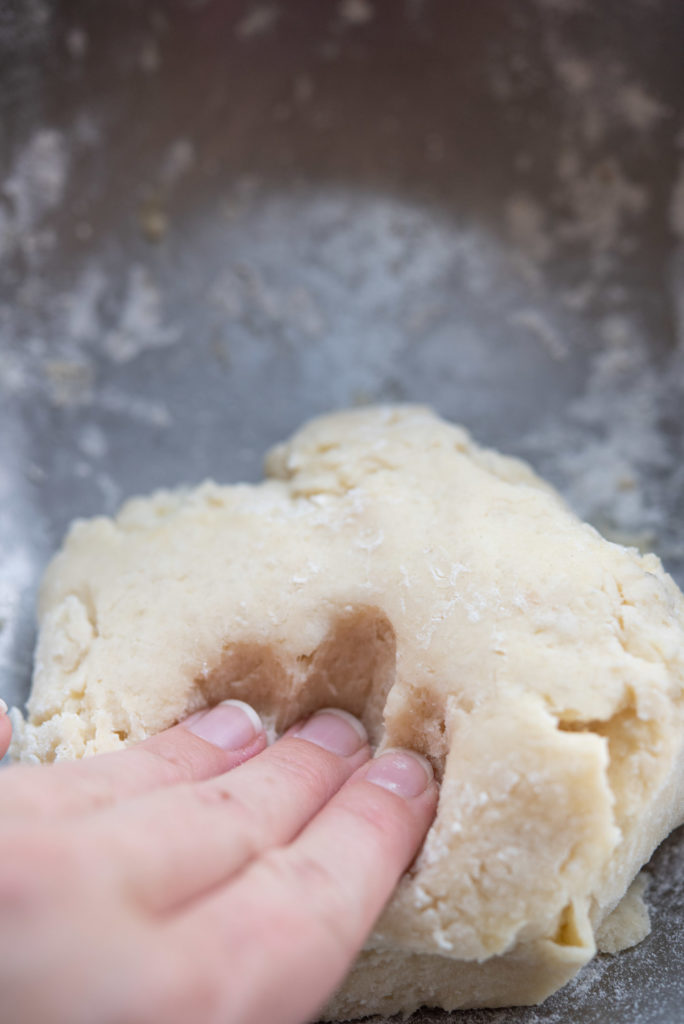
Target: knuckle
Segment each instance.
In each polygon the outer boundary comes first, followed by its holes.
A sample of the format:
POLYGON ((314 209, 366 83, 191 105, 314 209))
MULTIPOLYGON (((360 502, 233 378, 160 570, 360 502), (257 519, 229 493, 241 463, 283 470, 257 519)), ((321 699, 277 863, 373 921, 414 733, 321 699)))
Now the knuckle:
POLYGON ((135 988, 135 1024, 159 1024, 160 1020, 167 1024, 185 1024, 189 1021, 207 1021, 219 1019, 225 965, 217 963, 210 957, 190 961, 186 956, 174 958, 167 950, 164 956, 158 957, 155 965, 151 965, 148 958, 145 967, 145 974, 135 988))
MULTIPOLYGON (((0 806, 3 818, 21 816, 38 815, 42 816, 48 813, 53 806, 54 796, 51 785, 39 785, 36 775, 36 766, 30 765, 13 765, 3 773, 0 795, 0 806)), ((47 781, 43 776, 43 784, 47 781)))
POLYGON ((223 821, 229 821, 235 850, 239 849, 241 861, 252 860, 261 854, 269 829, 269 820, 259 810, 246 803, 235 793, 229 777, 218 777, 202 783, 188 786, 189 800, 194 801, 198 816, 198 827, 202 828, 208 811, 211 821, 215 811, 223 821))
POLYGON ((309 894, 336 888, 336 880, 332 872, 319 860, 301 851, 294 851, 290 850, 270 851, 263 857, 266 867, 279 883, 289 890, 296 891, 303 890, 309 894))
POLYGON ((0 858, 0 905, 5 913, 25 911, 42 904, 49 893, 64 889, 65 885, 78 874, 77 864, 70 849, 62 840, 55 837, 45 830, 29 830, 19 827, 12 830, 3 838, 2 851, 0 858))
POLYGON ((261 857, 260 867, 266 874, 271 885, 280 896, 273 899, 272 908, 280 907, 285 931, 313 929, 327 937, 336 948, 347 950, 353 942, 355 915, 346 893, 346 889, 334 871, 320 859, 313 857, 302 850, 294 850, 290 847, 269 851, 261 857))
POLYGON ((18 864, 2 864, 2 877, 0 877, 0 907, 2 911, 3 917, 13 912, 24 911, 35 902, 35 884, 25 870, 18 864))
POLYGON ((294 749, 288 745, 279 750, 274 746, 272 772, 278 778, 286 778, 293 789, 300 791, 317 793, 323 791, 332 791, 338 787, 331 784, 340 770, 339 759, 314 744, 308 743, 298 743, 294 749))
POLYGON ((402 826, 407 816, 404 804, 396 799, 389 800, 383 799, 384 791, 380 790, 379 794, 354 787, 354 792, 350 794, 350 798, 341 808, 342 813, 346 813, 356 824, 361 826, 366 837, 366 842, 385 847, 396 837, 398 828, 402 826))
POLYGON ((225 754, 220 748, 203 740, 181 725, 173 727, 146 740, 137 748, 133 748, 140 759, 148 761, 154 775, 163 782, 174 783, 203 779, 212 776, 223 769, 225 754))
POLYGON ((161 734, 142 745, 136 753, 140 756, 141 760, 147 760, 154 776, 159 779, 160 783, 175 783, 181 780, 192 778, 198 771, 193 763, 191 753, 183 748, 178 736, 174 737, 175 743, 171 744, 168 735, 161 734))
POLYGON ((64 784, 64 780, 56 776, 54 780, 55 784, 52 791, 50 812, 54 814, 71 815, 80 812, 86 807, 93 812, 107 807, 114 801, 116 792, 113 780, 84 773, 78 780, 78 784, 70 786, 64 784))
POLYGON ((36 766, 27 764, 16 764, 10 766, 4 770, 2 778, 3 787, 12 786, 12 787, 23 786, 27 779, 35 777, 36 766))
POLYGON ((7 771, 0 794, 0 805, 3 814, 25 819, 39 817, 43 819, 76 813, 86 804, 93 809, 108 805, 113 800, 114 790, 112 781, 86 772, 80 773, 75 784, 73 764, 51 765, 49 772, 45 772, 42 766, 24 765, 14 766, 7 771))
POLYGON ((229 806, 232 812, 242 814, 246 813, 246 807, 235 794, 230 782, 227 778, 219 777, 214 779, 189 787, 190 792, 200 806, 212 808, 218 806, 224 807, 229 806))

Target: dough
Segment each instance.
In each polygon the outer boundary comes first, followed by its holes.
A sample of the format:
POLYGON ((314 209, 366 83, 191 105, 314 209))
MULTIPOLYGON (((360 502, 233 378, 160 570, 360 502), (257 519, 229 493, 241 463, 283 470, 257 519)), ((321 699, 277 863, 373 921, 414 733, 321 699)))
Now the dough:
POLYGON ((15 714, 15 754, 24 760, 74 758, 117 748, 166 728, 192 711, 230 696, 249 700, 278 731, 317 707, 335 704, 361 716, 375 745, 411 746, 430 757, 442 782, 438 816, 413 867, 404 877, 353 971, 326 1011, 331 1018, 408 1011, 425 1004, 447 1008, 537 1003, 562 985, 595 953, 595 936, 657 844, 684 818, 682 687, 684 680, 684 598, 656 557, 610 543, 576 518, 526 464, 477 447, 464 431, 417 407, 387 407, 336 414, 314 421, 267 456, 267 480, 259 486, 204 485, 128 501, 115 520, 102 517, 74 523, 42 586, 36 668, 26 724, 15 714))
POLYGON ((650 932, 650 916, 643 899, 649 880, 648 874, 643 870, 634 880, 621 901, 602 923, 596 932, 595 938, 598 950, 601 952, 614 954, 632 946, 643 940, 650 932))

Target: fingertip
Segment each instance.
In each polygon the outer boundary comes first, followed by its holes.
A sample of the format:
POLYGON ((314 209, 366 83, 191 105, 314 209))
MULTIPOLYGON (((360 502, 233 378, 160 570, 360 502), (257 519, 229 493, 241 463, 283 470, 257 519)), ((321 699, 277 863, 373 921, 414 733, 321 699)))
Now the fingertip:
POLYGON ((358 770, 351 781, 350 792, 362 802, 370 802, 377 820, 382 820, 387 834, 392 834, 398 829, 412 850, 409 856, 413 856, 434 821, 438 807, 439 789, 432 765, 429 760, 417 752, 402 748, 388 748, 358 770))
POLYGON ((293 727, 287 734, 292 737, 305 740, 334 754, 346 758, 352 757, 368 746, 368 736, 365 728, 359 719, 348 712, 338 708, 329 707, 320 709, 309 718, 293 727))
POLYGON ((364 776, 367 781, 387 789, 405 799, 413 799, 425 793, 434 781, 434 771, 428 759, 414 751, 401 748, 388 748, 368 764, 364 776))
POLYGON ((180 768, 182 778, 186 781, 198 781, 222 774, 248 761, 266 749, 268 745, 266 736, 263 732, 256 735, 253 739, 237 749, 227 749, 180 724, 143 742, 141 747, 170 762, 180 768))
MULTIPOLYGON (((259 731, 255 724, 256 712, 246 713, 240 702, 219 704, 191 715, 183 721, 124 750, 102 758, 126 758, 128 769, 125 781, 118 782, 117 789, 123 796, 128 792, 139 792, 182 781, 189 782, 207 779, 231 770, 261 753, 267 746, 267 739, 263 728, 259 731)), ((120 763, 112 762, 110 770, 120 763)), ((94 757, 91 764, 100 760, 94 757)))
POLYGON ((181 727, 226 752, 235 752, 251 747, 258 738, 263 736, 265 745, 265 734, 263 725, 257 713, 250 705, 238 700, 226 700, 207 710, 201 711, 182 722, 181 727))

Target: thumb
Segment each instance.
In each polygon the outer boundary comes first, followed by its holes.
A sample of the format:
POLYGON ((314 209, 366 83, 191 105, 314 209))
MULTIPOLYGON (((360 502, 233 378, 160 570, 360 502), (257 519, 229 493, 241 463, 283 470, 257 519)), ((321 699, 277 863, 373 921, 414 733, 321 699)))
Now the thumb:
POLYGON ((0 698, 0 758, 4 757, 9 747, 12 732, 11 725, 7 712, 7 704, 0 698))

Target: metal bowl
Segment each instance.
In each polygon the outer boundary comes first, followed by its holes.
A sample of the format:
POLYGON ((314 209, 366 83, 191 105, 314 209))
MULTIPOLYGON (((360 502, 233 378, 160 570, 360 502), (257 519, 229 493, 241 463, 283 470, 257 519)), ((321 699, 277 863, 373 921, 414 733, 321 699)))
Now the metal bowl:
MULTIPOLYGON (((35 589, 42 570, 72 517, 114 511, 124 496, 182 482, 257 480, 263 450, 313 414, 335 407, 378 401, 423 401, 470 428, 479 440, 527 458, 560 488, 577 511, 614 539, 658 551, 681 584, 684 580, 684 227, 683 6, 674 0, 480 2, 465 4, 434 0, 284 0, 151 2, 23 0, 0 8, 0 693, 11 702, 24 701, 30 673, 35 589)), ((599 957, 571 985, 540 1008, 443 1014, 425 1010, 415 1020, 531 1024, 567 1021, 669 1024, 684 1019, 683 838, 675 835, 654 858, 651 894, 653 933, 639 947, 613 958, 599 957)))

